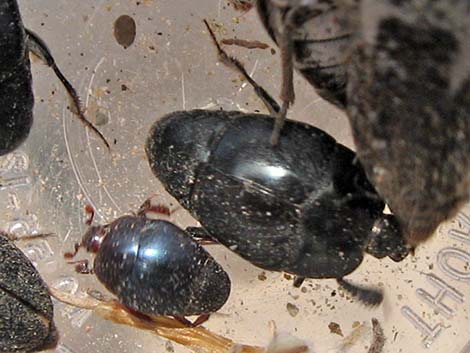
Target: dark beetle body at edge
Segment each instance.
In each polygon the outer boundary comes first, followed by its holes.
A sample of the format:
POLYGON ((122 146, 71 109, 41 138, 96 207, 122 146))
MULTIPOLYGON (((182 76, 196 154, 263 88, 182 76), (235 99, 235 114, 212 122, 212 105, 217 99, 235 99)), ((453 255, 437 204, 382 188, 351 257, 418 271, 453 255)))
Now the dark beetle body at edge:
POLYGON ((398 262, 409 253, 393 216, 383 214, 384 204, 366 178, 362 168, 356 161, 354 152, 339 144, 328 134, 316 128, 299 122, 287 121, 282 131, 279 145, 274 148, 268 143, 274 120, 269 116, 236 112, 194 110, 171 113, 154 124, 147 140, 146 150, 151 168, 167 190, 198 220, 210 236, 254 264, 267 270, 283 271, 310 278, 341 278, 355 270, 362 261, 365 250, 378 258, 388 256, 398 262))
POLYGON ((84 115, 77 92, 58 67, 46 43, 36 34, 23 26, 17 0, 2 0, 0 4, 0 156, 10 153, 21 145, 29 135, 33 122, 34 93, 33 95, 31 68, 29 53, 33 53, 52 69, 64 87, 71 101, 72 109, 82 123, 93 131, 109 149, 109 144, 101 133, 87 119, 84 115))
POLYGON ((346 92, 347 78, 346 61, 348 50, 352 41, 353 27, 349 20, 352 12, 356 11, 357 6, 345 6, 342 1, 336 0, 312 1, 286 1, 284 5, 277 1, 269 0, 256 0, 258 14, 262 23, 273 41, 282 48, 282 40, 291 41, 293 61, 294 66, 315 89, 318 95, 343 110, 347 105, 346 92), (285 31, 291 32, 287 39, 282 37, 285 31))
POLYGON ((26 34, 22 22, 17 2, 15 1, 2 1, 0 4, 0 156, 10 152, 17 148, 27 138, 33 122, 33 111, 34 99, 32 87, 32 79, 30 69, 30 62, 25 38, 26 34))
POLYGON ((94 226, 84 235, 82 243, 88 250, 97 253, 94 263, 94 271, 97 277, 119 300, 125 306, 146 315, 190 316, 215 312, 225 303, 229 295, 231 286, 229 277, 216 261, 200 245, 181 229, 172 223, 162 220, 152 220, 142 216, 123 216, 104 226, 94 226))
POLYGON ((5 234, 0 231, 0 352, 34 352, 54 348, 57 343, 57 332, 53 320, 53 306, 47 286, 28 258, 9 240, 5 234))

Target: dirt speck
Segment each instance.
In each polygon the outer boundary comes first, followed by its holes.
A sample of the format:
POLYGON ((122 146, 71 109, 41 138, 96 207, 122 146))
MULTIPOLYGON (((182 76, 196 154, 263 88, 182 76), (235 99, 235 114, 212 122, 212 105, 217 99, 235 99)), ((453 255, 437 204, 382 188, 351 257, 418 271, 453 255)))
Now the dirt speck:
POLYGON ((127 15, 121 15, 114 23, 114 35, 118 43, 126 50, 134 41, 136 36, 136 24, 133 18, 127 15))
POLYGON ((170 341, 166 341, 165 346, 165 350, 168 352, 172 353, 174 352, 174 348, 172 342, 170 341))
POLYGON ((258 279, 261 281, 265 281, 267 278, 265 273, 264 271, 259 274, 258 275, 258 279))
POLYGON ((299 312, 299 308, 295 305, 291 303, 287 303, 286 307, 287 309, 287 310, 292 317, 296 317, 299 312))
POLYGON ((373 337, 371 345, 368 351, 368 353, 383 353, 383 349, 385 344, 385 338, 383 330, 378 320, 374 318, 372 320, 372 325, 373 337))
POLYGON ((330 324, 328 326, 330 330, 330 333, 336 334, 342 337, 344 337, 344 336, 341 329, 340 325, 334 322, 330 322, 330 324))

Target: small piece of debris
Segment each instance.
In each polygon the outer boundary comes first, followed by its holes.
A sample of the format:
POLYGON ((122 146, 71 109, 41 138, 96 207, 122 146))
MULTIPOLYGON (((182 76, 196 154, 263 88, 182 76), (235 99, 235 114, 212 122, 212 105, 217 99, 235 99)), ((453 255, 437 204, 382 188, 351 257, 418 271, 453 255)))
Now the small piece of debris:
POLYGON ((385 338, 383 330, 379 322, 376 318, 372 318, 372 327, 373 337, 371 345, 368 351, 368 353, 383 353, 383 349, 385 345, 385 338))
POLYGON ((242 47, 249 49, 265 49, 269 48, 269 45, 265 43, 255 40, 246 40, 235 38, 227 38, 221 40, 221 43, 225 45, 234 45, 242 47))
POLYGON ((136 24, 133 18, 127 15, 121 15, 114 23, 114 35, 118 43, 126 50, 134 41, 136 36, 136 24))
POLYGON ((258 279, 261 281, 265 281, 267 278, 265 273, 264 271, 262 272, 258 275, 258 279))
POLYGON ((334 322, 330 322, 330 324, 328 326, 329 330, 330 328, 330 333, 333 333, 338 335, 342 337, 344 337, 343 333, 342 332, 341 328, 339 324, 334 322))
POLYGON ((166 341, 165 346, 165 350, 168 352, 172 353, 174 352, 174 348, 172 342, 170 341, 166 341))
POLYGON ((235 10, 245 12, 249 11, 254 5, 254 0, 229 0, 232 5, 234 6, 235 10))
POLYGON ((291 303, 287 303, 286 307, 287 309, 287 310, 292 317, 296 317, 299 312, 299 308, 295 305, 291 303))

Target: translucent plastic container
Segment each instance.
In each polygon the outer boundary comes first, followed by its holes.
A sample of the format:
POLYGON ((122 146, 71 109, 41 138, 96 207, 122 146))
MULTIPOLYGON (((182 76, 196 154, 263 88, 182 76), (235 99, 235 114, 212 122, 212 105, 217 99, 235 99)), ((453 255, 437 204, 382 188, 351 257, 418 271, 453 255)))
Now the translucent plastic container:
MULTIPOLYGON (((222 0, 144 0, 140 1, 82 0, 20 0, 24 24, 40 35, 48 44, 59 66, 76 87, 87 109, 87 114, 112 144, 112 154, 108 153, 100 140, 84 128, 67 109, 68 100, 59 82, 48 68, 35 60, 32 65, 36 101, 34 126, 26 143, 19 150, 0 158, 0 175, 5 181, 0 189, 1 227, 20 234, 35 231, 57 233, 56 237, 18 244, 35 263, 49 284, 78 295, 92 288, 111 296, 93 276, 76 274, 72 265, 66 264, 62 253, 72 250, 86 229, 84 205, 91 204, 97 212, 94 222, 103 223, 136 210, 147 197, 157 193, 162 201, 176 208, 177 202, 167 194, 149 169, 143 146, 151 124, 170 111, 198 108, 218 108, 265 112, 265 108, 247 84, 236 74, 218 62, 215 50, 202 21, 205 17, 212 23, 219 38, 239 38, 269 43, 269 49, 226 48, 229 52, 242 60, 253 77, 276 97, 280 86, 279 53, 259 23, 256 12, 239 13, 222 0), (113 23, 121 15, 130 15, 136 21, 137 35, 135 41, 126 49, 115 40, 113 23)), ((232 292, 227 304, 204 325, 209 329, 239 342, 263 346, 272 338, 268 322, 274 320, 279 330, 291 334, 312 344, 314 352, 368 352, 371 340, 371 318, 377 318, 384 330, 386 340, 383 353, 414 352, 470 353, 470 207, 466 207, 455 220, 441 226, 432 240, 419 247, 416 254, 399 263, 367 257, 358 270, 348 277, 356 282, 382 286, 386 296, 383 304, 375 309, 366 308, 343 293, 333 280, 306 280, 301 288, 294 288, 290 277, 280 273, 262 271, 220 245, 207 247, 232 278, 232 292)), ((187 348, 135 328, 113 324, 86 310, 56 302, 56 321, 61 337, 56 352, 190 352, 187 348)), ((310 86, 296 75, 295 83, 297 100, 288 117, 308 122, 328 132, 340 142, 353 147, 347 119, 340 111, 318 97, 310 86)), ((172 216, 172 221, 181 226, 197 224, 187 212, 180 208, 172 216)))

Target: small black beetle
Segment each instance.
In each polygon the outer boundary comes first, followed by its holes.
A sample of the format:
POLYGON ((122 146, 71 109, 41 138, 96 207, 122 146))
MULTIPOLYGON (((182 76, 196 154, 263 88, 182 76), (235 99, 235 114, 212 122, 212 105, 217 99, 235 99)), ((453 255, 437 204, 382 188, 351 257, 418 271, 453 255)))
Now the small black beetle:
POLYGON ((13 243, 8 235, 0 231, 0 352, 34 352, 53 348, 57 343, 58 335, 53 320, 53 305, 46 285, 28 258, 13 243))
POLYGON ((30 67, 29 53, 32 52, 43 60, 46 64, 52 68, 67 91, 80 120, 97 134, 109 149, 109 144, 99 131, 86 119, 82 111, 77 93, 60 71, 55 63, 53 58, 44 42, 34 33, 24 28, 16 0, 5 0, 0 2, 0 156, 9 153, 21 145, 28 135, 33 122, 33 110, 34 100, 30 67))
MULTIPOLYGON (((289 272, 302 277, 317 278, 336 278, 348 291, 357 292, 341 278, 353 271, 362 263, 364 251, 380 258, 387 256, 398 262, 408 255, 408 251, 394 217, 383 214, 384 204, 367 179, 353 151, 338 143, 327 133, 306 124, 287 120, 278 146, 272 147, 268 140, 274 123, 270 116, 237 112, 195 110, 171 113, 155 123, 150 132, 146 145, 146 152, 152 170, 166 188, 202 225, 210 237, 220 242, 254 264, 266 269, 289 272)), ((356 293, 365 303, 376 304, 382 299, 377 292, 370 298, 364 291, 356 293)))
MULTIPOLYGON (((154 220, 146 218, 144 214, 137 216, 123 216, 104 226, 92 226, 83 237, 82 242, 76 245, 76 250, 83 245, 89 252, 96 253, 93 271, 106 288, 117 296, 120 302, 128 308, 141 314, 153 316, 162 315, 173 316, 181 319, 186 316, 203 314, 204 318, 209 314, 218 310, 228 299, 231 285, 229 277, 217 262, 193 239, 177 226, 164 220, 154 220)), ((81 272, 87 272, 87 268, 80 267, 76 269, 81 272)), ((69 258, 75 256, 76 252, 65 254, 69 258)), ((79 264, 87 263, 79 260, 79 264)))

